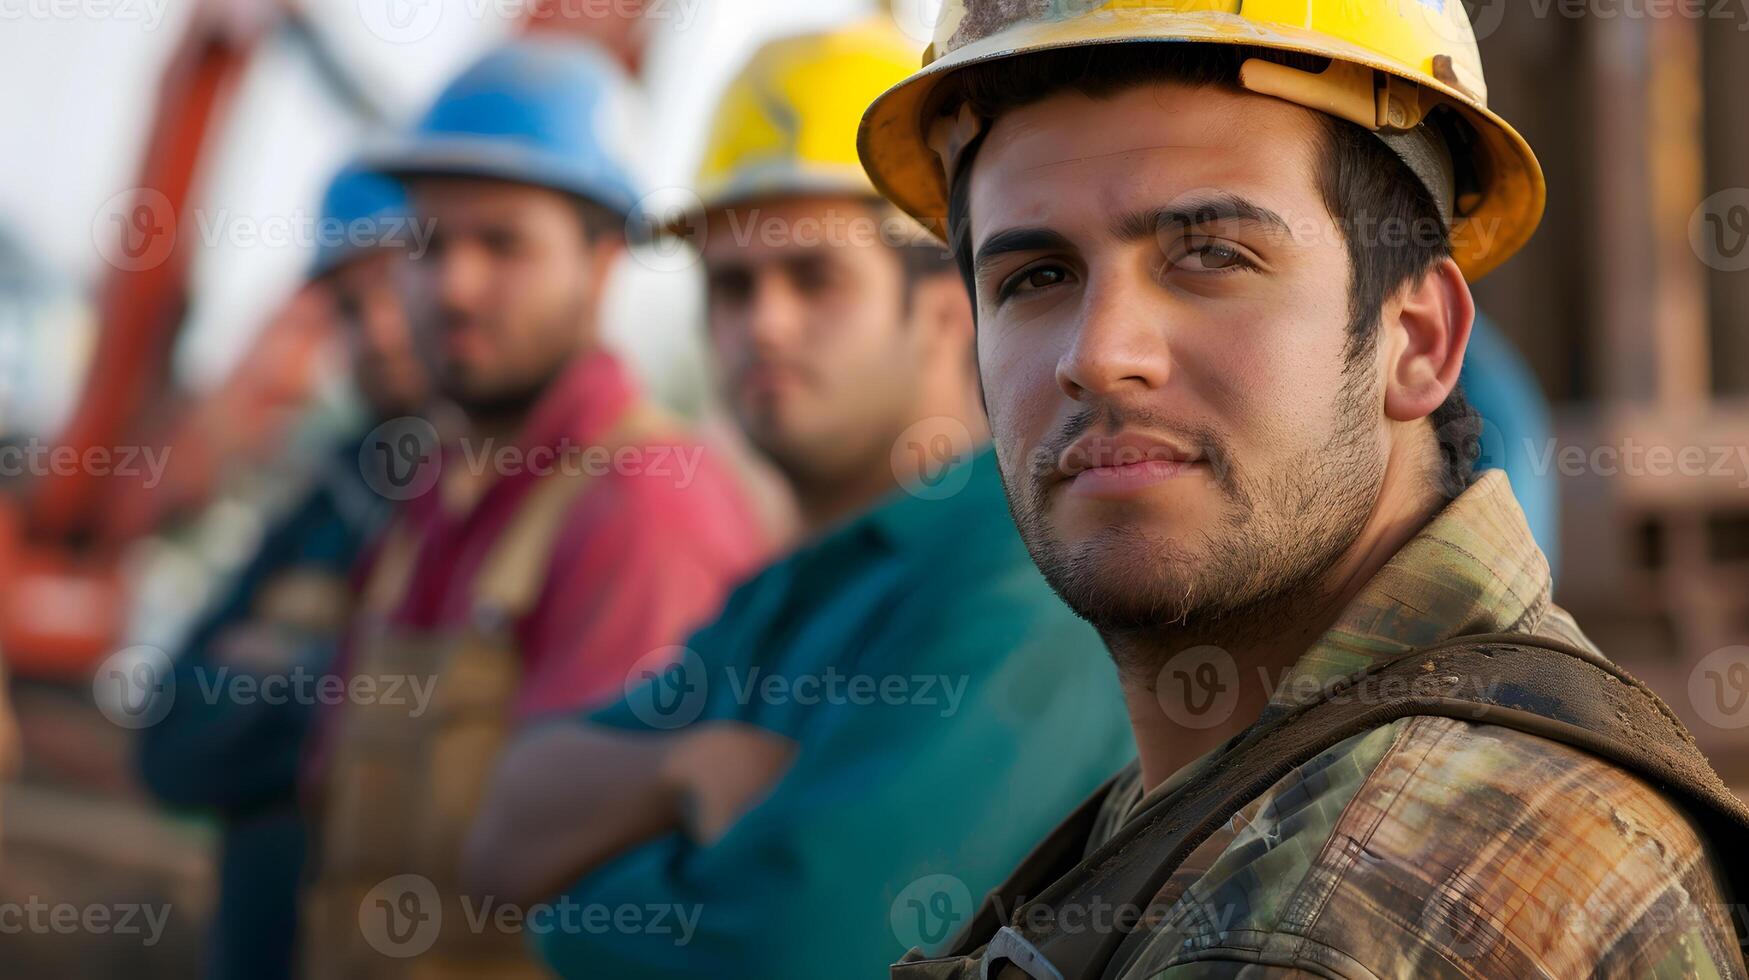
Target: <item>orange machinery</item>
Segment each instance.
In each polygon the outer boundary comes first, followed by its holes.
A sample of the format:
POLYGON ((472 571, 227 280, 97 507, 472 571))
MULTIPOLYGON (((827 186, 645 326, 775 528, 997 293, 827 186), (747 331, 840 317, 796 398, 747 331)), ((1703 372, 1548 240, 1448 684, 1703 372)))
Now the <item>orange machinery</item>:
MULTIPOLYGON (((191 214, 204 152, 227 119, 239 83, 262 42, 277 31, 295 35, 333 89, 368 117, 381 115, 368 93, 354 82, 295 0, 200 0, 164 72, 133 202, 116 222, 111 264, 97 296, 99 335, 81 399, 57 443, 84 458, 117 447, 152 447, 169 452, 166 478, 158 485, 89 470, 55 468, 0 498, 0 646, 13 673, 41 678, 79 680, 117 645, 125 629, 130 600, 121 566, 129 544, 209 501, 220 462, 272 453, 294 411, 317 383, 332 324, 318 297, 301 293, 270 321, 231 378, 201 403, 178 392, 170 373, 171 353, 189 305, 189 273, 197 236, 178 233, 178 216, 191 214)), ((611 15, 567 0, 538 0, 527 11, 524 29, 589 36, 637 71, 646 41, 641 5, 615 4, 611 15)))

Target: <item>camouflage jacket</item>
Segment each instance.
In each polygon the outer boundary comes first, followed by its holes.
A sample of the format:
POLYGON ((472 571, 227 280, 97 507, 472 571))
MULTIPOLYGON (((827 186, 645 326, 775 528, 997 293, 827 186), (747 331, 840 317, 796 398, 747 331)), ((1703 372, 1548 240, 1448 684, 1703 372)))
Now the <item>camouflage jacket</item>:
MULTIPOLYGON (((1289 773, 1202 844, 1166 884, 1155 907, 1171 911, 1109 976, 1132 980, 1198 980, 1255 975, 1337 977, 1745 977, 1742 910, 1727 899, 1722 852, 1702 838, 1682 808, 1635 776, 1584 752, 1516 730, 1440 717, 1411 717, 1355 736, 1289 773)), ((1552 603, 1549 573, 1502 474, 1491 472, 1455 501, 1397 554, 1278 684, 1264 719, 1369 663, 1463 635, 1508 632, 1542 635, 1591 649, 1570 615, 1552 603)), ((1149 803, 1174 790, 1229 746, 1222 746, 1146 794, 1134 765, 1106 787, 1086 850, 1090 854, 1149 803)))

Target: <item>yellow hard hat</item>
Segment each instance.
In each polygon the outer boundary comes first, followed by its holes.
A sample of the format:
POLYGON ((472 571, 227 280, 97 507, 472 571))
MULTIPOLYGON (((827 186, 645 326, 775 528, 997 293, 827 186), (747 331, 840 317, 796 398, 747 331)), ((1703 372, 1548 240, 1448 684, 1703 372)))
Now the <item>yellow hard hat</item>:
POLYGON ((919 47, 885 18, 870 18, 833 31, 779 39, 762 46, 728 88, 716 113, 694 188, 707 210, 774 194, 837 193, 877 195, 857 159, 856 134, 861 111, 879 94, 906 77, 918 65, 919 47))
POLYGON ((1469 174, 1441 206, 1449 212, 1454 259, 1471 280, 1482 277, 1525 245, 1541 219, 1547 197, 1543 174, 1531 147, 1509 124, 1488 109, 1484 75, 1472 26, 1460 0, 946 0, 922 69, 877 98, 866 112, 858 138, 861 159, 878 191, 944 240, 949 172, 966 146, 986 124, 954 99, 955 85, 944 84, 965 67, 1054 49, 1151 41, 1238 45, 1331 58, 1321 75, 1258 59, 1247 60, 1240 75, 1243 87, 1343 118, 1381 136, 1425 181, 1432 156, 1449 153, 1469 174), (1460 139, 1429 140, 1424 120, 1440 106, 1449 106, 1466 125, 1460 139))

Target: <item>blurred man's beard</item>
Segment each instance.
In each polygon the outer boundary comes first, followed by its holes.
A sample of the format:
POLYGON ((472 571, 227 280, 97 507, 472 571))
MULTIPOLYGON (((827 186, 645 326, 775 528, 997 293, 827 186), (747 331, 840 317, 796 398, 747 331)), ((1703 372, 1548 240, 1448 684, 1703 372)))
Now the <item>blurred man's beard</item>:
MULTIPOLYGON (((1253 482, 1241 478, 1230 455, 1208 437, 1201 442, 1217 487, 1232 506, 1219 523, 1171 541, 1144 527, 1111 526, 1074 545, 1063 544, 1050 523, 1045 485, 1026 473, 1027 487, 1005 478, 1010 506, 1026 546, 1046 579, 1065 603, 1107 637, 1180 637, 1193 642, 1235 643, 1282 628, 1297 612, 1320 601, 1326 574, 1358 540, 1374 506, 1384 472, 1384 457, 1368 442, 1374 398, 1361 384, 1346 385, 1332 437, 1320 450, 1308 452, 1273 476, 1253 482)), ((1149 671, 1158 665, 1132 665, 1149 671)))
POLYGON ((530 413, 563 371, 562 364, 537 380, 519 385, 476 392, 466 385, 453 379, 445 387, 445 394, 472 422, 481 423, 520 419, 530 413))
POLYGON ((589 300, 584 289, 579 288, 576 294, 555 317, 541 328, 540 336, 561 336, 574 335, 577 339, 522 376, 482 381, 469 378, 464 371, 452 365, 439 372, 438 386, 442 395, 462 410, 472 423, 514 422, 527 416, 582 352, 582 325, 589 300))
POLYGON ((866 482, 870 471, 890 471, 889 456, 894 441, 911 421, 922 398, 909 375, 895 378, 833 375, 830 383, 820 369, 803 363, 789 366, 804 376, 806 389, 768 401, 743 401, 735 406, 736 420, 749 441, 800 493, 866 482))

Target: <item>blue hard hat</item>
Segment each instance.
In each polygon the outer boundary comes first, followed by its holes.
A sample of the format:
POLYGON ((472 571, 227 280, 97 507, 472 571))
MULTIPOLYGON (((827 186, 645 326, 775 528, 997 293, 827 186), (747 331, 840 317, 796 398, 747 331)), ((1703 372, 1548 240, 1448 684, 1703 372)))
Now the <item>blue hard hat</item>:
POLYGON ((334 176, 323 198, 320 223, 316 237, 317 252, 310 274, 312 279, 326 276, 363 249, 381 246, 405 246, 411 214, 404 188, 392 178, 354 163, 347 166, 334 176))
POLYGON ((485 55, 446 87, 410 135, 370 160, 379 169, 401 178, 421 176, 465 176, 507 180, 561 191, 596 203, 624 218, 634 210, 639 196, 627 159, 629 82, 616 63, 593 46, 560 38, 524 37, 503 45, 485 55))

